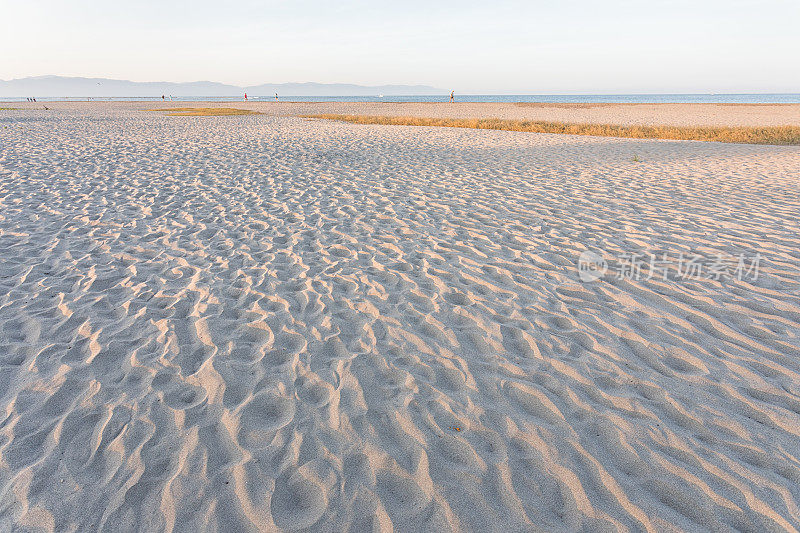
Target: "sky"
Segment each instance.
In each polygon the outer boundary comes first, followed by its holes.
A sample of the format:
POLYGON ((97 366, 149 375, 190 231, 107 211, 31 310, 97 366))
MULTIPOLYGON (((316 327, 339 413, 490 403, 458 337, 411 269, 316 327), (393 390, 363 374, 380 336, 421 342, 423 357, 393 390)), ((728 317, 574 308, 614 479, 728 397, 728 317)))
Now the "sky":
POLYGON ((800 30, 800 0, 607 0, 451 1, 279 0, 192 1, 0 0, 0 80, 43 75, 100 77, 144 81, 214 81, 243 86, 265 83, 302 82, 380 84, 423 84, 467 94, 698 93, 800 92, 800 30))

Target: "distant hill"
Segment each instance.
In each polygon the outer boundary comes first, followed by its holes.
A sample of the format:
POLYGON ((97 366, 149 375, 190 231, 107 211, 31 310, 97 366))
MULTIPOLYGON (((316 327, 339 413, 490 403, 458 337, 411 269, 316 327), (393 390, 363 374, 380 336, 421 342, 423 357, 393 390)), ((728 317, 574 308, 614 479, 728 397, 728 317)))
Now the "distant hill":
POLYGON ((304 83, 265 84, 243 88, 249 93, 256 95, 273 95, 276 91, 279 95, 292 96, 366 96, 389 95, 396 96, 444 94, 446 91, 423 85, 395 85, 365 86, 350 84, 325 84, 308 82, 304 83))
POLYGON ((423 85, 399 85, 365 86, 348 84, 296 83, 271 84, 243 87, 208 81, 202 81, 182 83, 162 82, 138 82, 100 78, 67 77, 57 76, 38 76, 5 81, 0 79, 0 97, 148 97, 164 95, 183 96, 238 96, 246 92, 254 96, 270 96, 277 92, 280 96, 373 96, 382 94, 396 96, 444 94, 446 91, 423 85))

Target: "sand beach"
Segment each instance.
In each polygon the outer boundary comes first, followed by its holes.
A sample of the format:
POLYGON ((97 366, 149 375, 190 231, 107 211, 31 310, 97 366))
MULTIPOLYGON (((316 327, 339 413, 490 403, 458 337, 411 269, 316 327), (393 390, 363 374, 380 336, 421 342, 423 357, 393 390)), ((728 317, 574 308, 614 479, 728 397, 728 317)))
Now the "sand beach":
POLYGON ((5 531, 714 531, 792 531, 800 527, 800 154, 799 147, 581 136, 427 127, 365 125, 301 118, 313 114, 490 118, 638 125, 713 126, 800 126, 800 105, 585 105, 314 103, 202 103, 253 110, 261 114, 218 117, 174 117, 151 109, 188 106, 185 102, 52 102, 3 104, 0 113, 0 530, 5 531))

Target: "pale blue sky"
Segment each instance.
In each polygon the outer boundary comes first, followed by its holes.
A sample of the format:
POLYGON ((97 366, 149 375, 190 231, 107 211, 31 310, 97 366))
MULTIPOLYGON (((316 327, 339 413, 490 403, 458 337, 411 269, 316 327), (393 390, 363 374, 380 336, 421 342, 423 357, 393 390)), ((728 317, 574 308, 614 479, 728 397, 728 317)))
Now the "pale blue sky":
POLYGON ((185 81, 210 80, 240 85, 305 81, 369 84, 427 84, 464 93, 511 93, 754 92, 800 92, 800 0, 606 0, 444 2, 412 0, 390 2, 355 0, 192 1, 0 0, 0 79, 49 74, 130 79, 136 81, 185 81))

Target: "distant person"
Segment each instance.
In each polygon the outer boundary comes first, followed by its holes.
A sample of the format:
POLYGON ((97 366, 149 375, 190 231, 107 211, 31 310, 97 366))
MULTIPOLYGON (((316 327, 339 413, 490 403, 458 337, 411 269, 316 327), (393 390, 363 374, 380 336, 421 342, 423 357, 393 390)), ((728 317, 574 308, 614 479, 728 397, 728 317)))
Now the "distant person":
POLYGON ((451 91, 450 96, 450 103, 453 103, 454 101, 454 91, 451 91))
POLYGON ((162 94, 162 101, 165 101, 165 95, 162 94))
POLYGON ((244 96, 244 100, 247 101, 248 99, 247 93, 245 91, 244 96))
POLYGON ((275 100, 278 101, 278 95, 279 94, 275 93, 275 100))

